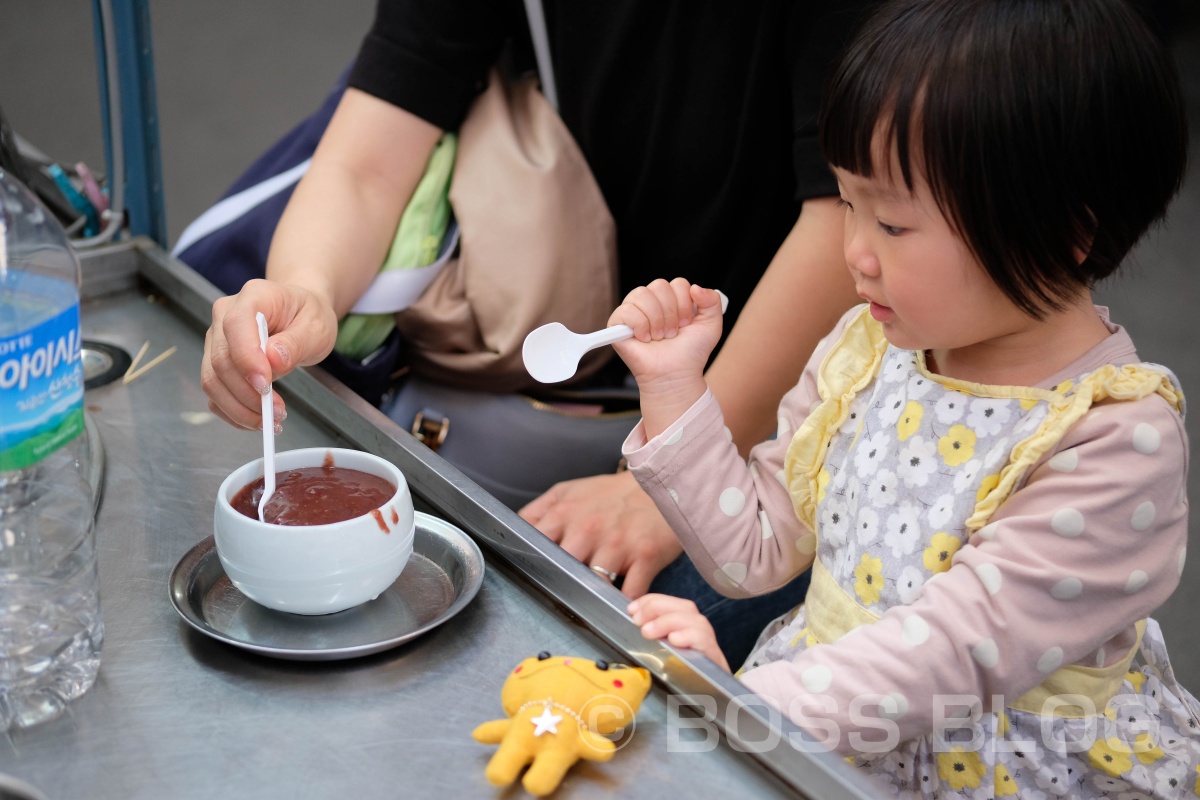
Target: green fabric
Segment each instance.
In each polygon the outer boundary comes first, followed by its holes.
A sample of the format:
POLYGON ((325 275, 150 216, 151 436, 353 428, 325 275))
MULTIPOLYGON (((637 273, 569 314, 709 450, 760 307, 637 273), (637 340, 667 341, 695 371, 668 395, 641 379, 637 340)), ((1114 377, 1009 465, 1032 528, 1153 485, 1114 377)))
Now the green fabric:
MULTIPOLYGON (((442 136, 433 150, 425 171, 399 222, 395 236, 380 271, 411 269, 427 266, 435 261, 450 218, 451 210, 448 196, 457 146, 457 136, 451 132, 442 136)), ((381 346, 394 327, 393 314, 352 314, 341 320, 335 345, 336 351, 352 359, 361 360, 381 346)))

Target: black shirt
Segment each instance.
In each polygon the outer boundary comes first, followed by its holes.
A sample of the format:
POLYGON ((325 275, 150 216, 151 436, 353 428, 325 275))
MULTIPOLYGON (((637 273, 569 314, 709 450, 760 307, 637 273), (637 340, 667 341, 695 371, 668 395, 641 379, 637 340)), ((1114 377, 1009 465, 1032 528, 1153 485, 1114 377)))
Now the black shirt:
MULTIPOLYGON (((817 114, 823 82, 846 39, 871 2, 802 0, 544 0, 562 117, 587 158, 617 224, 621 295, 655 278, 679 276, 725 292, 730 299, 726 331, 797 218, 803 199, 836 194, 836 185, 817 145, 817 114)), ((522 0, 379 0, 376 19, 350 75, 348 84, 403 108, 446 130, 456 130, 508 40, 531 52, 522 0)))

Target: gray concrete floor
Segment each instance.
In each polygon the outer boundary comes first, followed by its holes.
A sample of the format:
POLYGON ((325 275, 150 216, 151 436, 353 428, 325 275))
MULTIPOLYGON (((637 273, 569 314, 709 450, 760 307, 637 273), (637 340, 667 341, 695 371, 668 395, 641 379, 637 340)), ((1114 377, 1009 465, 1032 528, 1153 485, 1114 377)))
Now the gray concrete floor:
MULTIPOLYGON (((172 242, 188 222, 208 207, 256 156, 320 103, 329 85, 352 58, 371 18, 374 0, 203 0, 154 0, 152 13, 168 226, 172 242)), ((56 160, 102 165, 103 154, 93 50, 91 0, 0 0, 0 104, 18 132, 56 160)), ((1099 291, 1099 300, 1111 306, 1114 318, 1129 328, 1144 358, 1171 366, 1187 389, 1200 395, 1200 152, 1200 2, 1185 0, 1185 17, 1173 44, 1188 95, 1194 158, 1188 180, 1167 221, 1136 252, 1127 269, 1099 291)), ((1194 624, 1200 603, 1200 554, 1189 560, 1179 589, 1156 616, 1163 625, 1178 676, 1195 692, 1200 693, 1200 625, 1194 624)), ((1193 464, 1200 462, 1200 437, 1192 404, 1193 464)), ((1189 496, 1200 497, 1200 468, 1192 469, 1189 496)), ((1191 533, 1200 531, 1199 513, 1192 520, 1191 533)))

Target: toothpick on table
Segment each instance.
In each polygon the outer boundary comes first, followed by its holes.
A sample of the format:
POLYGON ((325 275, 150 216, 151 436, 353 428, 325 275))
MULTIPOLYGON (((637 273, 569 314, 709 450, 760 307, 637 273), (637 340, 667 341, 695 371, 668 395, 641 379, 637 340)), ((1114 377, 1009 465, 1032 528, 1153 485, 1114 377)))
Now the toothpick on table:
POLYGON ((130 376, 137 368, 149 345, 147 340, 141 347, 133 359, 126 371, 123 377, 123 383, 127 384, 131 380, 130 376))
POLYGON ((123 378, 123 384, 128 384, 171 356, 177 349, 176 345, 171 347, 159 355, 143 366, 134 369, 134 366, 138 363, 148 347, 148 341, 141 349, 123 378))

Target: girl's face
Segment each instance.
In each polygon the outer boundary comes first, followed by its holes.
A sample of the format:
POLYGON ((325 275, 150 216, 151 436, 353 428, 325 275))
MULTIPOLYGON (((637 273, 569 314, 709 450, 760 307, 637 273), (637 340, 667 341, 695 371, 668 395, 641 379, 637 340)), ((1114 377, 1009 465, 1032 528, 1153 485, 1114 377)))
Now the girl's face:
POLYGON ((940 211, 922 174, 914 174, 914 189, 910 192, 902 181, 898 159, 893 155, 891 170, 876 168, 871 179, 834 167, 845 209, 844 253, 859 296, 870 303, 870 314, 882 324, 889 342, 898 348, 942 352, 984 347, 994 341, 1030 330, 1037 323, 1013 304, 988 275, 940 211))

